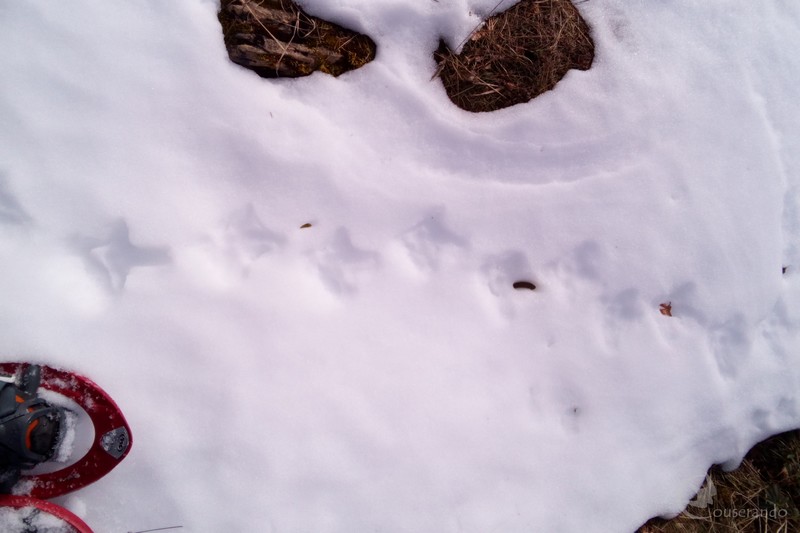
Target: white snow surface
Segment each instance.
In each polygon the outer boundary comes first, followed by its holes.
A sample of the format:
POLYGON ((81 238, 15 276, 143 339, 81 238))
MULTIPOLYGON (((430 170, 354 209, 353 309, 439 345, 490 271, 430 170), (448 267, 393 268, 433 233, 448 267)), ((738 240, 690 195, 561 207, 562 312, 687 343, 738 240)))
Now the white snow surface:
POLYGON ((497 0, 303 0, 308 11, 368 33, 379 45, 376 61, 338 78, 320 74, 298 80, 265 80, 229 62, 212 0, 135 0, 129 2, 0 0, 0 347, 5 358, 61 366, 89 376, 117 399, 133 429, 133 451, 118 468, 94 485, 58 501, 104 533, 183 525, 183 532, 630 532, 650 517, 681 512, 714 462, 734 468, 753 443, 800 424, 800 106, 796 91, 800 75, 800 3, 776 0, 658 1, 592 0, 578 3, 598 47, 591 70, 570 72, 553 90, 526 104, 487 114, 469 114, 452 105, 437 79, 432 54, 441 35, 455 47, 492 8, 497 0), (537 291, 513 290, 516 280, 534 281, 537 291), (670 301, 673 317, 658 313, 670 301))
POLYGON ((17 509, 6 507, 0 508, 0 527, 3 532, 8 533, 32 531, 32 529, 38 533, 75 533, 75 529, 56 516, 41 511, 32 507, 25 507, 17 509))

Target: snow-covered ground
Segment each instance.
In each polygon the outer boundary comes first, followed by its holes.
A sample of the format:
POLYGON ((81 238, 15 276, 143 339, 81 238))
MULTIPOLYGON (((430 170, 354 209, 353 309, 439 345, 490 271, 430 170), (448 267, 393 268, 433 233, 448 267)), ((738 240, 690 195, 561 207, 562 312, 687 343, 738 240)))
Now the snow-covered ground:
POLYGON ((451 105, 434 73, 432 54, 440 35, 457 45, 498 0, 304 0, 308 11, 369 34, 379 45, 377 60, 337 79, 319 73, 306 79, 269 81, 232 64, 227 58, 213 0, 132 0, 128 2, 0 0, 0 348, 6 360, 26 359, 77 370, 101 384, 120 403, 133 429, 133 452, 114 472, 92 486, 58 501, 103 533, 180 525, 188 532, 630 532, 652 515, 681 512, 713 462, 733 467, 756 441, 800 424, 800 53, 800 3, 776 0, 660 1, 590 0, 577 5, 593 29, 597 57, 589 72, 572 71, 555 89, 527 104, 488 114, 469 114, 451 105), (518 279, 536 282, 535 292, 511 288, 518 279), (671 301, 672 318, 658 311, 671 301))

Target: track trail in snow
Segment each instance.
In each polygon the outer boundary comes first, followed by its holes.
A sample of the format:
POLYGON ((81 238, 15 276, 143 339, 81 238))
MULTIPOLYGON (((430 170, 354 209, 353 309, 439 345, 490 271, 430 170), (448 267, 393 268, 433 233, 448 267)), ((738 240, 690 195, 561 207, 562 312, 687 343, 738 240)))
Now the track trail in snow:
POLYGON ((712 461, 733 465, 756 440, 798 424, 800 300, 800 210, 795 56, 785 56, 786 43, 795 41, 799 9, 771 1, 634 3, 617 0, 579 3, 599 47, 592 70, 571 73, 552 91, 525 105, 486 115, 469 115, 453 107, 433 74, 433 51, 440 35, 459 43, 497 0, 398 3, 393 0, 307 0, 316 15, 374 35, 380 48, 375 62, 341 77, 266 81, 228 62, 213 2, 190 0, 109 4, 86 1, 74 3, 6 2, 0 8, 0 117, 0 341, 3 351, 81 371, 105 385, 126 413, 138 439, 130 458, 105 480, 63 503, 104 531, 131 530, 134 523, 181 524, 198 531, 631 531, 652 515, 682 510, 712 461), (537 289, 513 288, 521 280, 537 289))

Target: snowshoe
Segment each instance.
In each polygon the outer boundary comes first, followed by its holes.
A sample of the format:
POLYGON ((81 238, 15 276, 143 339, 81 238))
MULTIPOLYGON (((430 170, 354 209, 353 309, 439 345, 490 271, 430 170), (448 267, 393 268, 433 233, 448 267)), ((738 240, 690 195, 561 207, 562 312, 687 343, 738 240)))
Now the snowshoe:
MULTIPOLYGON (((56 413, 62 409, 66 414, 66 420, 59 421, 63 427, 60 433, 70 433, 71 418, 87 416, 94 431, 94 438, 89 447, 77 461, 65 460, 73 451, 68 449, 70 442, 62 442, 59 452, 67 465, 54 471, 42 472, 35 469, 22 473, 20 480, 13 486, 12 493, 42 499, 47 499, 63 495, 89 485, 104 476, 119 464, 129 452, 132 443, 131 430, 120 410, 110 396, 91 380, 83 376, 47 366, 36 367, 31 371, 31 366, 25 363, 0 363, 0 377, 16 378, 17 388, 20 392, 16 400, 37 418, 30 422, 24 436, 31 462, 40 462, 42 455, 37 453, 37 443, 41 441, 40 447, 45 448, 53 442, 53 435, 48 432, 48 424, 60 415, 56 413), (47 395, 47 403, 61 408, 45 407, 26 397, 35 394, 37 390, 43 396, 47 395), (79 409, 69 405, 71 400, 79 409)), ((61 440, 70 441, 70 435, 60 435, 61 440)))

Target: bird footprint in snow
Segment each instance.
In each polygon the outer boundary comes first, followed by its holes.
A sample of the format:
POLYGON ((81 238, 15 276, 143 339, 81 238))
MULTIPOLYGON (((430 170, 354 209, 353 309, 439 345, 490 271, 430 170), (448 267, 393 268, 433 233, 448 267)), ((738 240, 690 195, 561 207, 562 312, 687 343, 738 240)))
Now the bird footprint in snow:
POLYGON ((131 242, 129 228, 126 220, 118 220, 105 238, 97 238, 85 236, 77 236, 73 238, 73 244, 86 263, 87 269, 92 273, 112 292, 118 292, 124 289, 128 277, 134 268, 145 266, 163 265, 170 261, 168 249, 164 247, 137 246, 131 242))
POLYGON ((353 243, 347 229, 342 227, 337 230, 328 245, 312 254, 312 259, 316 263, 321 279, 327 288, 333 292, 340 294, 347 294, 355 291, 359 279, 366 273, 376 269, 379 262, 379 257, 377 253, 357 248, 353 243))
POLYGON ((443 221, 443 213, 439 211, 424 219, 408 230, 401 239, 413 263, 422 271, 435 271, 449 252, 465 247, 467 243, 465 239, 450 230, 443 221))
POLYGON ((255 208, 251 203, 231 215, 225 224, 224 229, 220 238, 221 246, 232 260, 240 265, 246 271, 251 264, 264 255, 277 250, 285 244, 285 238, 267 227, 258 215, 255 208))

